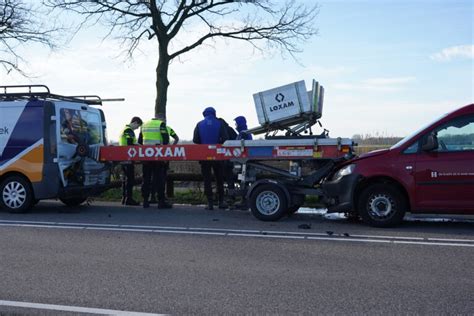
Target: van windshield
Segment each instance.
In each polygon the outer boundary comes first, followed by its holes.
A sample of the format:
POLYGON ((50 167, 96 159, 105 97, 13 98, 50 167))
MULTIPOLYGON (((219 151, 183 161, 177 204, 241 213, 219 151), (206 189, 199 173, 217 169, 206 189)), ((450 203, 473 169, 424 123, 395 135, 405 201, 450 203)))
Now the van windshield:
POLYGON ((82 144, 93 145, 102 143, 101 122, 100 114, 90 111, 64 108, 60 110, 61 134, 61 140, 66 143, 75 144, 82 144))
POLYGON ((419 133, 426 129, 430 126, 438 121, 443 119, 451 113, 447 113, 442 116, 432 121, 428 124, 426 124, 422 127, 416 130, 416 131, 405 137, 390 148, 390 149, 394 149, 400 147, 409 141, 415 136, 419 133))

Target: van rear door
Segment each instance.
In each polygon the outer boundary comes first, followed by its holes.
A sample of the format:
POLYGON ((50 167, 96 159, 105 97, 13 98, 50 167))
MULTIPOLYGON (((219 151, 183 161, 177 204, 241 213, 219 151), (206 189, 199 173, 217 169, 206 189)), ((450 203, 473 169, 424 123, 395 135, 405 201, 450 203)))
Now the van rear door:
POLYGON ((92 108, 85 104, 68 102, 58 102, 56 105, 56 113, 59 118, 57 126, 57 136, 58 142, 57 161, 64 187, 77 186, 92 186, 106 183, 109 174, 104 165, 94 159, 94 153, 98 151, 100 146, 104 144, 103 125, 101 115, 98 109, 92 108), (81 147, 87 151, 78 150, 81 147))

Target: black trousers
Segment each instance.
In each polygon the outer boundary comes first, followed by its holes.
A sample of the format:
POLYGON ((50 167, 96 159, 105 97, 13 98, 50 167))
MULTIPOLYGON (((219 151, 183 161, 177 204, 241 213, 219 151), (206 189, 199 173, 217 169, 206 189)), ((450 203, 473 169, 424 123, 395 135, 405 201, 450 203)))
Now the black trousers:
POLYGON ((224 178, 227 184, 228 189, 235 189, 235 183, 237 180, 237 178, 235 174, 233 173, 234 165, 232 162, 228 161, 223 161, 223 168, 224 178))
POLYGON ((219 201, 222 201, 224 197, 223 178, 223 166, 222 162, 216 161, 201 161, 201 170, 204 180, 204 192, 209 202, 213 202, 212 181, 212 170, 216 179, 217 191, 219 201))
MULTIPOLYGON (((152 181, 153 183, 152 188, 150 194, 151 197, 156 197, 157 195, 157 187, 162 184, 159 183, 160 180, 158 178, 164 178, 162 177, 163 176, 159 177, 157 173, 155 173, 154 175, 153 173, 152 181)), ((164 184, 166 189, 166 181, 168 173, 169 167, 169 162, 164 162, 165 166, 166 164, 165 171, 164 180, 162 181, 165 181, 164 184)))
POLYGON ((165 201, 165 189, 166 183, 167 167, 165 162, 143 162, 143 172, 142 195, 144 200, 148 201, 151 193, 156 191, 158 201, 165 201))
POLYGON ((122 165, 122 170, 124 174, 124 176, 122 180, 122 197, 127 198, 132 198, 133 191, 133 187, 135 182, 134 175, 134 165, 132 164, 125 164, 127 165, 122 165))

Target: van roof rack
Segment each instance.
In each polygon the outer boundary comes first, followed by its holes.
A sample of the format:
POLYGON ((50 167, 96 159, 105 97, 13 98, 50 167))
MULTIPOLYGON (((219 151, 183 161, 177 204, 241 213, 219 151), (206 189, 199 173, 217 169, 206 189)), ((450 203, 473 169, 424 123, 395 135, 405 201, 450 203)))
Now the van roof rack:
POLYGON ((85 101, 89 103, 90 104, 98 104, 102 105, 102 102, 108 102, 125 101, 125 99, 123 98, 110 98, 104 99, 96 95, 77 95, 75 96, 66 96, 69 98, 80 99, 85 101))
POLYGON ((102 105, 102 102, 107 101, 124 101, 124 98, 106 99, 102 99, 96 95, 65 96, 51 93, 49 88, 45 85, 0 85, 0 100, 12 100, 32 98, 40 98, 73 102, 84 103, 91 105, 102 105))

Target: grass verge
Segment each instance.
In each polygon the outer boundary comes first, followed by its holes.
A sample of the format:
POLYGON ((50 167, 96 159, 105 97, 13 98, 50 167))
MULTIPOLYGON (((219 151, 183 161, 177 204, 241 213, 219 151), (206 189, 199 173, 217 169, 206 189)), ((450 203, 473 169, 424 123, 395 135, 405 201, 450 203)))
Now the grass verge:
MULTIPOLYGON (((199 205, 206 204, 207 201, 202 191, 198 189, 188 188, 175 188, 174 196, 175 197, 168 199, 174 203, 182 204, 199 205)), ((103 193, 95 198, 95 200, 106 201, 110 201, 117 202, 121 201, 121 188, 113 188, 103 193)), ((305 200, 304 207, 318 208, 322 207, 317 196, 307 196, 305 200)), ((133 198, 138 201, 142 201, 141 193, 139 189, 135 189, 133 193, 133 198)))

